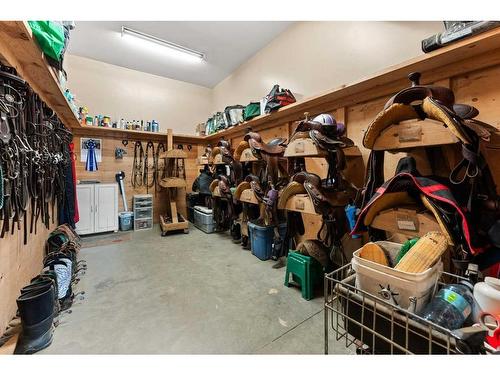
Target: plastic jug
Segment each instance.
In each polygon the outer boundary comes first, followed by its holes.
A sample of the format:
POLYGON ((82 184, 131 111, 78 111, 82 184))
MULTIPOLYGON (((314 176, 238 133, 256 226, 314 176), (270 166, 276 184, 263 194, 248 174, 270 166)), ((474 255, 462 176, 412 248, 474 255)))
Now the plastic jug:
POLYGON ((474 285, 474 297, 481 310, 486 313, 496 316, 500 316, 500 279, 492 277, 486 277, 484 282, 479 282, 474 285))
POLYGON ((458 284, 450 284, 445 286, 439 290, 431 301, 424 309, 421 314, 423 318, 449 330, 461 328, 466 319, 471 315, 474 304, 474 298, 472 292, 473 288, 471 284, 465 281, 458 284))

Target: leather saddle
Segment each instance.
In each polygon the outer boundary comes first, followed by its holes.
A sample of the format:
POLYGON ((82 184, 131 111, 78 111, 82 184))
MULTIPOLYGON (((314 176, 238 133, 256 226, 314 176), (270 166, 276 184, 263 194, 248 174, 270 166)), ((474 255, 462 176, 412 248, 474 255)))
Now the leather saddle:
POLYGON ((349 231, 347 220, 344 208, 350 201, 354 199, 356 192, 352 187, 345 190, 338 190, 331 188, 325 188, 320 177, 315 174, 302 171, 294 175, 291 182, 280 192, 277 207, 279 209, 284 209, 288 200, 293 196, 297 194, 307 194, 312 202, 316 213, 322 215, 322 225, 317 235, 317 240, 329 249, 342 251, 341 237, 349 231))
POLYGON ((242 176, 242 166, 239 159, 234 158, 231 152, 231 147, 229 142, 222 139, 217 144, 212 150, 211 154, 212 160, 219 154, 223 155, 222 156, 222 161, 230 166, 232 174, 232 178, 237 184, 241 182, 242 176))
MULTIPOLYGON (((299 123, 292 137, 290 143, 297 139, 306 138, 311 139, 318 148, 327 152, 328 172, 325 184, 333 186, 342 180, 341 171, 346 168, 346 161, 343 149, 354 145, 353 141, 346 137, 346 126, 342 123, 338 123, 330 114, 324 114, 317 116, 314 120, 310 120, 306 112, 306 118, 299 123)), ((296 172, 303 169, 296 166, 294 168, 296 172)), ((296 159, 296 163, 301 161, 296 159)))
POLYGON ((293 195, 300 194, 307 194, 313 203, 315 210, 318 214, 328 214, 331 208, 336 207, 342 207, 349 203, 349 200, 353 199, 356 193, 355 190, 348 185, 345 190, 341 191, 325 187, 319 175, 302 171, 293 176, 290 183, 281 191, 278 202, 278 209, 283 209, 286 207, 286 203, 293 195))
POLYGON ((231 182, 225 175, 219 175, 218 178, 214 179, 210 185, 210 190, 212 193, 212 201, 213 215, 217 231, 223 231, 229 229, 233 220, 236 218, 236 212, 231 189, 231 182), (216 187, 218 187, 220 196, 213 195, 216 187))
POLYGON ((233 159, 232 156, 230 149, 230 145, 228 141, 222 140, 220 140, 215 147, 211 150, 211 155, 213 159, 217 154, 222 154, 223 160, 226 158, 226 161, 229 162, 233 159))
POLYGON ((244 146, 243 142, 247 143, 253 154, 258 159, 264 161, 266 165, 264 175, 261 181, 265 189, 269 184, 274 186, 279 185, 280 175, 285 177, 287 179, 288 177, 286 165, 286 159, 282 158, 283 155, 286 148, 286 139, 282 138, 275 138, 266 143, 262 139, 259 133, 249 131, 245 136, 238 148, 243 148, 244 146))
POLYGON ((350 147, 354 145, 353 141, 345 136, 346 128, 343 123, 339 123, 331 116, 331 123, 321 123, 321 122, 308 119, 307 113, 305 120, 300 121, 290 141, 301 138, 311 138, 318 147, 327 151, 335 151, 340 148, 350 147))
POLYGON ((274 138, 268 142, 264 142, 259 134, 255 132, 250 132, 245 135, 244 140, 248 142, 248 144, 251 149, 253 153, 257 158, 261 158, 261 152, 272 155, 282 155, 286 148, 286 139, 282 138, 274 138))
POLYGON ((446 87, 420 84, 421 73, 415 72, 408 75, 411 86, 400 91, 388 100, 383 109, 369 126, 363 138, 363 146, 372 150, 376 140, 383 130, 390 126, 406 120, 427 118, 442 122, 465 146, 473 143, 474 134, 485 140, 489 140, 490 133, 496 132, 496 128, 475 119, 479 112, 475 107, 468 105, 455 103, 455 97, 453 91, 446 87))

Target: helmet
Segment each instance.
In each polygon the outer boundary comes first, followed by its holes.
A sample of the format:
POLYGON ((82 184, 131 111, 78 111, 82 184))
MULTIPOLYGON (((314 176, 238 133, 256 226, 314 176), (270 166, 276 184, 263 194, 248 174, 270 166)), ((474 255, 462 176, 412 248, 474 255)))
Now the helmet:
POLYGON ((328 114, 319 114, 321 115, 317 115, 313 120, 313 121, 318 122, 324 125, 335 125, 337 124, 336 121, 332 115, 328 114))

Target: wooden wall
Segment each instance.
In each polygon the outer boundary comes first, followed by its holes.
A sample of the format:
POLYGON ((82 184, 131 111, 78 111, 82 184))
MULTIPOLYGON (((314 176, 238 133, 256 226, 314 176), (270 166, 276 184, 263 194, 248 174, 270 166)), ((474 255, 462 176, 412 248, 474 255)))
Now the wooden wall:
MULTIPOLYGON (((452 88, 455 94, 457 103, 471 104, 480 110, 480 115, 476 118, 492 125, 500 130, 500 107, 496 100, 500 100, 500 65, 474 70, 465 74, 461 74, 442 79, 433 83, 452 88)), ((322 110, 309 115, 313 116, 322 113, 332 113, 338 121, 344 122, 347 126, 347 134, 361 150, 361 158, 349 158, 348 163, 348 168, 346 172, 357 186, 362 186, 364 170, 369 156, 370 150, 363 147, 362 142, 364 133, 369 125, 393 93, 355 103, 345 107, 335 108, 330 103, 325 103, 322 110)), ((393 154, 386 153, 384 166, 386 178, 393 176, 398 162, 400 158, 409 154, 415 157, 419 171, 424 174, 431 174, 431 164, 437 162, 428 159, 424 149, 414 149, 411 153, 401 152, 393 154)), ((300 117, 299 115, 293 122, 287 116, 286 120, 272 122, 252 130, 258 131, 265 141, 277 137, 281 137, 289 139, 300 117)), ((500 136, 495 135, 490 143, 483 142, 482 148, 498 188, 500 177, 500 165, 497 161, 500 148, 500 136)), ((307 228, 304 238, 315 238, 321 223, 321 219, 312 215, 303 215, 307 228)), ((324 159, 313 158, 306 160, 306 170, 326 177, 326 163, 324 159)), ((234 132, 224 138, 230 141, 233 148, 242 140, 246 127, 242 127, 242 131, 234 132)), ((446 152, 453 158, 459 157, 459 145, 446 146, 446 152)), ((407 81, 401 88, 409 86, 411 82, 407 81)), ((500 55, 500 51, 496 51, 496 55, 500 55)), ((451 75, 455 70, 450 70, 451 75)), ((217 142, 211 141, 212 145, 217 142)))
MULTIPOLYGON (((5 238, 0 239, 0 335, 2 335, 9 322, 15 314, 17 309, 16 300, 22 287, 28 284, 31 278, 37 275, 43 268, 42 264, 44 253, 44 246, 48 235, 57 225, 57 218, 48 231, 40 221, 37 226, 37 234, 29 235, 28 245, 23 245, 23 232, 16 230, 13 235, 7 234, 5 238)), ((98 136, 103 142, 103 161, 98 165, 99 170, 95 172, 85 171, 85 163, 80 162, 80 135, 74 137, 75 146, 77 179, 97 179, 104 183, 109 182, 115 182, 115 174, 122 169, 126 174, 125 185, 129 208, 132 209, 132 198, 134 194, 141 194, 146 192, 145 188, 133 189, 130 182, 133 159, 133 142, 129 141, 127 147, 122 146, 121 139, 98 136), (116 160, 114 156, 115 147, 126 148, 127 153, 123 159, 116 160)), ((198 154, 198 148, 195 144, 190 152, 183 143, 184 148, 188 155, 186 162, 187 186, 187 192, 191 192, 191 186, 198 173, 199 168, 196 164, 196 158, 198 154)), ((160 191, 154 196, 154 188, 151 192, 154 197, 154 222, 157 223, 159 219, 159 213, 164 213, 167 206, 164 192, 160 191)), ((178 211, 186 217, 186 204, 183 193, 177 196, 178 211)), ((123 210, 123 204, 120 196, 119 201, 120 210, 123 210)), ((178 143, 174 143, 175 148, 178 143)))
MULTIPOLYGON (((126 146, 122 145, 122 140, 112 137, 95 137, 102 140, 102 162, 98 164, 98 170, 93 172, 85 171, 85 162, 80 162, 80 137, 87 137, 83 135, 79 135, 74 138, 75 147, 77 179, 82 180, 96 179, 104 183, 111 183, 116 182, 115 175, 120 171, 125 171, 125 188, 127 199, 128 208, 132 211, 132 202, 134 194, 146 194, 146 187, 133 188, 131 184, 131 176, 134 154, 134 141, 130 140, 126 146), (115 159, 115 149, 118 147, 123 148, 127 152, 122 159, 115 159)), ((187 144, 183 144, 185 150, 188 155, 186 162, 186 169, 187 185, 186 192, 190 192, 192 184, 198 173, 198 169, 196 165, 196 158, 198 154, 197 146, 193 146, 191 151, 187 151, 187 144)), ((159 218, 159 214, 165 213, 167 208, 166 193, 160 189, 155 193, 154 187, 149 189, 149 193, 153 194, 154 202, 154 222, 158 224, 159 218)), ((179 212, 186 217, 186 202, 184 198, 185 194, 179 193, 176 200, 179 212)), ((123 205, 121 195, 119 198, 119 211, 123 211, 123 205)), ((154 140, 155 150, 160 140, 154 140)), ((148 141, 142 140, 144 150, 148 141)), ((162 142, 166 145, 166 134, 162 142)), ((173 144, 177 148, 177 142, 173 144)))
MULTIPOLYGON (((27 246, 23 244, 24 237, 22 226, 20 231, 16 230, 12 236, 10 233, 0 240, 0 336, 2 335, 6 327, 17 311, 16 299, 19 295, 20 289, 29 283, 31 279, 39 273, 43 267, 44 248, 46 239, 48 235, 57 225, 57 217, 54 217, 55 223, 51 225, 48 230, 39 219, 37 226, 37 234, 29 234, 27 246)), ((31 217, 31 211, 27 211, 28 219, 31 217)))
MULTIPOLYGON (((369 150, 363 148, 361 142, 364 132, 374 117, 382 108, 389 96, 403 88, 409 86, 409 82, 402 78, 401 72, 415 71, 414 64, 425 67, 423 81, 433 80, 448 85, 454 90, 457 102, 471 104, 481 110, 478 119, 500 128, 500 107, 497 102, 500 98, 500 50, 494 37, 491 42, 468 46, 466 50, 462 49, 446 54, 443 49, 436 52, 437 58, 428 63, 418 61, 406 63, 400 67, 391 67, 391 75, 381 75, 380 84, 374 85, 366 81, 367 90, 354 94, 336 98, 335 92, 329 96, 320 96, 311 99, 311 116, 321 113, 334 113, 339 120, 345 119, 348 135, 358 146, 362 155, 363 163, 367 161, 369 150), (477 55, 462 60, 460 54, 478 50, 477 55)), ((21 287, 40 271, 44 244, 48 231, 39 224, 37 236, 31 236, 28 246, 22 245, 22 238, 17 231, 12 235, 0 240, 0 334, 15 313, 16 309, 15 300, 21 287)), ((130 185, 130 178, 133 156, 133 143, 130 139, 127 149, 128 154, 121 160, 114 160, 114 148, 121 145, 121 138, 98 135, 104 142, 104 159, 97 172, 85 172, 83 163, 77 161, 77 178, 82 179, 99 179, 103 182, 115 182, 115 173, 123 169, 126 174, 126 191, 130 203, 133 194, 144 193, 143 189, 134 190, 130 185)), ((273 120, 255 128, 265 140, 280 136, 288 139, 293 130, 294 122, 300 119, 302 114, 289 115, 284 112, 268 118, 281 118, 281 120, 273 120)), ((484 143, 483 148, 497 185, 500 180, 500 164, 497 160, 500 147, 499 137, 495 136, 490 144, 484 143)), ((198 172, 195 158, 203 152, 204 146, 194 146, 187 161, 187 191, 190 191, 191 185, 198 172)), ((320 223, 319 218, 307 215, 304 219, 307 227, 306 237, 314 238, 320 223)), ((397 161, 403 154, 387 155, 385 166, 386 176, 394 174, 397 161)), ((324 173, 324 161, 313 159, 308 161, 307 170, 320 174, 324 173)), ((155 197, 155 220, 165 207, 165 199, 161 193, 155 197)), ((242 125, 240 130, 227 137, 234 147, 242 139, 246 126, 242 125)), ((351 169, 355 176, 359 176, 363 169, 358 160, 351 160, 351 169)), ((429 163, 420 152, 419 156, 419 168, 429 168, 429 163)), ((86 135, 79 131, 75 138, 77 158, 79 156, 79 137, 86 135)), ((178 201, 180 213, 185 209, 184 199, 178 201)), ((346 93, 352 92, 353 88, 346 87, 346 93)), ((212 140, 206 143, 217 143, 212 140)))

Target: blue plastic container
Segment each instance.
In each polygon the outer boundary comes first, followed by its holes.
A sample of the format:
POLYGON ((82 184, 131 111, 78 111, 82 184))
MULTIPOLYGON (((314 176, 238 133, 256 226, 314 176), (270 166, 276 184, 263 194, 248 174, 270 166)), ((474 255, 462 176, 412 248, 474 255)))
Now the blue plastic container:
POLYGON ((127 231, 132 229, 133 225, 133 212, 128 212, 124 211, 119 213, 119 227, 121 231, 127 231))
MULTIPOLYGON (((251 243, 251 251, 253 255, 262 260, 267 260, 271 258, 272 252, 272 247, 274 235, 274 227, 270 226, 260 226, 256 224, 249 222, 248 224, 250 241, 251 243)), ((286 223, 281 223, 278 228, 279 234, 282 240, 284 239, 286 232, 287 227, 286 223)))

